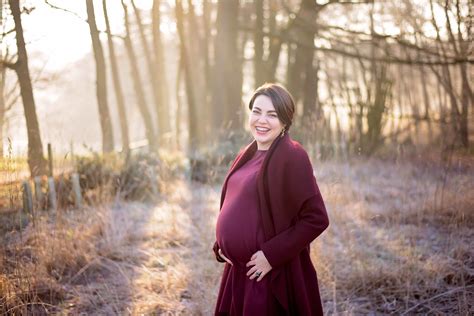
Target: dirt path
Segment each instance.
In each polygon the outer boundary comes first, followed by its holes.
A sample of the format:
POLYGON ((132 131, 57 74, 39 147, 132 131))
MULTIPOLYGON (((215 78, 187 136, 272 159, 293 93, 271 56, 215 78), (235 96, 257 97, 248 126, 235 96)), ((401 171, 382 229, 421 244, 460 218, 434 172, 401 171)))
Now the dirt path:
POLYGON ((178 181, 170 192, 163 194, 162 199, 156 206, 134 203, 123 204, 115 207, 104 215, 108 224, 104 232, 103 251, 98 259, 88 265, 74 277, 68 286, 70 296, 62 307, 69 313, 122 314, 207 315, 212 314, 222 267, 212 258, 211 247, 213 242, 215 217, 218 204, 218 192, 210 187, 178 181))

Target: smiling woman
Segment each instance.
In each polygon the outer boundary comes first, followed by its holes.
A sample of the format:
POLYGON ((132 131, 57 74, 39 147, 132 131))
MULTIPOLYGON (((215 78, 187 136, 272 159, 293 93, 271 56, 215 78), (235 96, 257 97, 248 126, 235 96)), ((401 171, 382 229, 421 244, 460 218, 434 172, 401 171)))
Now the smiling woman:
POLYGON ((309 244, 328 227, 328 219, 324 203, 317 185, 308 155, 299 143, 291 139, 288 133, 294 113, 294 101, 285 88, 276 84, 266 84, 256 90, 249 103, 249 108, 252 112, 249 120, 250 130, 255 140, 238 154, 223 184, 221 199, 221 207, 216 226, 216 241, 213 248, 217 261, 226 263, 215 309, 215 315, 323 315, 316 274, 309 255, 309 244))
POLYGON ((281 131, 283 135, 285 126, 279 120, 275 109, 270 98, 264 95, 260 95, 255 99, 250 119, 250 125, 251 131, 255 139, 256 139, 259 150, 267 150, 270 146, 272 142, 281 131))

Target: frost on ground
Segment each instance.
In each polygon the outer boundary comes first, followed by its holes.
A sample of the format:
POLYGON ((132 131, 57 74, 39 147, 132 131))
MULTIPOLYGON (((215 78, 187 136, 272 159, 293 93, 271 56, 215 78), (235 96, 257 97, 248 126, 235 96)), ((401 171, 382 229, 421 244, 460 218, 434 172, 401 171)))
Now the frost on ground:
MULTIPOLYGON (((98 314, 122 314, 209 315, 213 312, 223 266, 215 260, 212 250, 220 196, 220 187, 180 180, 168 183, 157 204, 125 203, 62 214, 55 222, 48 218, 40 218, 20 234, 15 232, 4 237, 5 244, 0 257, 0 292, 10 311, 31 311, 98 314)), ((375 160, 357 161, 315 163, 316 176, 330 216, 330 225, 327 231, 312 244, 311 253, 318 275, 326 313, 368 314, 407 313, 472 314, 474 309, 474 251, 471 246, 474 235, 474 201, 473 170, 447 170, 429 165, 399 164, 375 160)))

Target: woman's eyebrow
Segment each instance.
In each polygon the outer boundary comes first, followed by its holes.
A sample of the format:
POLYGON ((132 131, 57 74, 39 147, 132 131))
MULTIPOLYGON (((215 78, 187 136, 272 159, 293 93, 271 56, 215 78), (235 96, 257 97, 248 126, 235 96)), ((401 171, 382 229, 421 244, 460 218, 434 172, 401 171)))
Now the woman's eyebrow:
MULTIPOLYGON (((260 110, 260 111, 262 110, 258 107, 254 106, 254 109, 260 110)), ((276 110, 270 110, 267 112, 275 112, 276 114, 276 110)))

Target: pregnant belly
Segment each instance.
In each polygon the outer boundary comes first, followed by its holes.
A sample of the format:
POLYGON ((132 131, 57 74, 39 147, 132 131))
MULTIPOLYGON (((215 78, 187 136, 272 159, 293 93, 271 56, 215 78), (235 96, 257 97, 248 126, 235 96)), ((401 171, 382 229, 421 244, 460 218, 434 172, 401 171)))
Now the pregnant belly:
POLYGON ((219 215, 216 227, 216 235, 218 243, 224 255, 231 260, 234 264, 236 263, 244 265, 249 261, 251 257, 257 250, 257 238, 258 224, 254 221, 248 221, 248 219, 243 216, 237 216, 243 214, 232 214, 223 210, 219 215))

